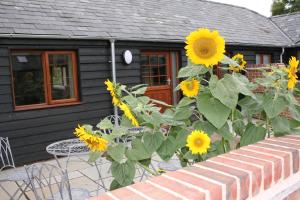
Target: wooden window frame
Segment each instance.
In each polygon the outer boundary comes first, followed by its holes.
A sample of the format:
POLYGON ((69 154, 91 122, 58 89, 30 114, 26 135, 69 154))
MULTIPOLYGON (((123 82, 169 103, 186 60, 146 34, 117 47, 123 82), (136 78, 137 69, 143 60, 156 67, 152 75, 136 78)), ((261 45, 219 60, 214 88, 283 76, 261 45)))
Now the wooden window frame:
POLYGON ((263 63, 263 57, 267 55, 268 57, 269 55, 269 62, 272 63, 272 54, 270 53, 256 53, 255 56, 258 55, 260 56, 260 63, 257 65, 261 65, 266 63, 263 63))
MULTIPOLYGON (((171 61, 170 59, 171 59, 170 53, 169 51, 165 51, 161 50, 162 51, 147 50, 143 50, 145 51, 141 51, 141 55, 151 56, 155 55, 156 56, 162 55, 166 56, 166 63, 165 65, 169 67, 166 67, 166 73, 170 75, 169 76, 165 75, 157 75, 158 78, 159 76, 159 84, 160 82, 160 77, 163 76, 167 76, 167 78, 171 80, 170 86, 172 87, 172 77, 170 69, 169 69, 171 61)), ((148 88, 148 90, 159 89, 159 88, 163 88, 166 86, 164 85, 149 85, 148 88)), ((149 78, 154 77, 156 76, 143 76, 141 73, 141 79, 145 78, 145 77, 149 78)), ((149 64, 149 61, 148 64, 145 65, 141 65, 141 70, 142 68, 142 66, 146 66, 147 67, 151 66, 151 67, 153 66, 149 64)), ((158 67, 161 65, 157 64, 157 68, 158 67)))
POLYGON ((21 106, 16 105, 15 96, 13 68, 12 63, 11 61, 10 67, 12 84, 12 89, 14 109, 16 111, 30 110, 48 108, 64 106, 81 104, 80 99, 79 101, 78 76, 78 66, 76 52, 74 51, 58 51, 28 50, 11 50, 10 56, 14 54, 12 53, 21 52, 27 53, 36 52, 41 52, 42 65, 44 82, 44 87, 45 103, 26 105, 19 105, 21 106), (71 55, 72 63, 72 72, 74 88, 74 97, 72 98, 67 99, 53 100, 52 97, 52 93, 51 80, 49 62, 49 55, 71 55))

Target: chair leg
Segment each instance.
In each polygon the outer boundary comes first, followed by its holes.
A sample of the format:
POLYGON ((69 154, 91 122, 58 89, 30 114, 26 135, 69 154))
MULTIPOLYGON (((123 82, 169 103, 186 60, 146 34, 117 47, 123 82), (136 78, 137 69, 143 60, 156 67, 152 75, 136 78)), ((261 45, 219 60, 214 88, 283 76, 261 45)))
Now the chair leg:
POLYGON ((27 181, 23 180, 23 183, 20 185, 16 180, 15 183, 18 187, 21 192, 21 193, 18 198, 19 200, 21 196, 24 195, 27 200, 31 200, 30 199, 27 195, 26 193, 26 189, 30 186, 30 182, 25 182, 27 181), (24 188, 23 190, 23 186, 25 186, 24 188))
MULTIPOLYGON (((13 200, 15 194, 13 196, 3 187, 2 184, 0 184, 0 187, 10 197, 10 200, 13 200)), ((15 193, 17 193, 15 192, 15 193)), ((18 191, 18 190, 17 190, 18 191)))
MULTIPOLYGON (((99 179, 101 182, 102 186, 105 191, 107 191, 107 189, 101 175, 101 172, 96 162, 95 164, 98 174, 99 179)), ((97 191, 99 191, 100 187, 99 189, 100 185, 101 184, 97 184, 97 191)))

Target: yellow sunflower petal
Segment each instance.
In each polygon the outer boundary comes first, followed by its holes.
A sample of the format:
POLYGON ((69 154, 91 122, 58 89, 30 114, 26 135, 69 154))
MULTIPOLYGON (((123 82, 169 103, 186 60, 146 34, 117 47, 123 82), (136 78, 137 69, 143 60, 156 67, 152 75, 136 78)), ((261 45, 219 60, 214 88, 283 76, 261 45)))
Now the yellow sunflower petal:
POLYGON ((132 125, 137 126, 138 128, 139 124, 137 120, 130 109, 128 105, 122 102, 121 103, 119 106, 122 111, 123 111, 125 116, 130 120, 131 120, 132 125))
POLYGON ((190 80, 186 80, 181 82, 180 84, 180 88, 185 96, 189 97, 193 97, 197 96, 199 91, 200 85, 199 81, 194 79, 190 80))
POLYGON ((193 154, 203 154, 207 153, 207 151, 210 147, 210 145, 211 141, 209 136, 204 132, 199 130, 195 130, 191 132, 191 133, 187 138, 187 143, 186 145, 192 153, 193 154))
POLYGON ((289 68, 286 70, 288 74, 288 83, 287 85, 288 89, 293 90, 297 82, 298 77, 297 74, 298 67, 299 63, 299 59, 298 61, 295 57, 291 57, 289 60, 289 68))
POLYGON ((98 135, 92 134, 87 132, 83 126, 78 125, 78 128, 75 128, 75 130, 74 134, 82 141, 84 141, 87 146, 93 151, 104 151, 107 149, 108 145, 108 141, 98 135))
POLYGON ((212 66, 217 64, 223 59, 225 50, 225 41, 223 37, 221 37, 217 31, 211 31, 208 29, 198 29, 197 31, 191 32, 189 36, 187 36, 186 41, 186 48, 185 46, 187 57, 195 64, 201 64, 206 66, 207 67, 212 67, 212 66))
POLYGON ((113 83, 109 80, 108 80, 104 82, 107 87, 107 89, 110 93, 112 97, 112 103, 116 106, 120 105, 121 101, 117 95, 115 84, 113 83))
POLYGON ((245 68, 245 65, 248 63, 244 60, 244 56, 243 55, 238 53, 237 55, 236 53, 236 55, 232 57, 232 60, 236 61, 239 65, 240 66, 229 65, 229 70, 236 72, 239 72, 245 68))

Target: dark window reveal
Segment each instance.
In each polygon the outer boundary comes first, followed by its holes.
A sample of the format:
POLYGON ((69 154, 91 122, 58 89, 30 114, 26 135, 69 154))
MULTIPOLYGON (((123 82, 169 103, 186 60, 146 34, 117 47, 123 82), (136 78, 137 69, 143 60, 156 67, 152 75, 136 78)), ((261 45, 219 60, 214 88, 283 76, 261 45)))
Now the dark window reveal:
POLYGON ((45 52, 38 51, 26 52, 17 51, 12 53, 12 64, 13 80, 15 104, 16 109, 27 109, 45 107, 56 105, 62 105, 68 103, 78 102, 77 79, 77 69, 75 56, 75 52, 66 51, 52 52, 51 51, 45 52))

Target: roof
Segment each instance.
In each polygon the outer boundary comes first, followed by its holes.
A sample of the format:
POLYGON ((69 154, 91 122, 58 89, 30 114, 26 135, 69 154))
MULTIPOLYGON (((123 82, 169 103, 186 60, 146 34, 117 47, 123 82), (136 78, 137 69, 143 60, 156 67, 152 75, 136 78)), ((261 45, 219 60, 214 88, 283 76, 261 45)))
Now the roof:
POLYGON ((295 12, 293 13, 292 13, 271 17, 271 19, 281 30, 285 32, 286 35, 288 35, 296 46, 300 46, 300 12, 295 12))
POLYGON ((93 0, 64 0, 60 1, 52 0, 0 0, 0 36, 46 38, 75 38, 86 39, 115 38, 123 40, 154 41, 168 41, 183 42, 189 32, 201 27, 219 30, 229 44, 264 46, 287 46, 290 42, 286 35, 269 19, 255 12, 245 8, 219 3, 201 0, 93 0))

